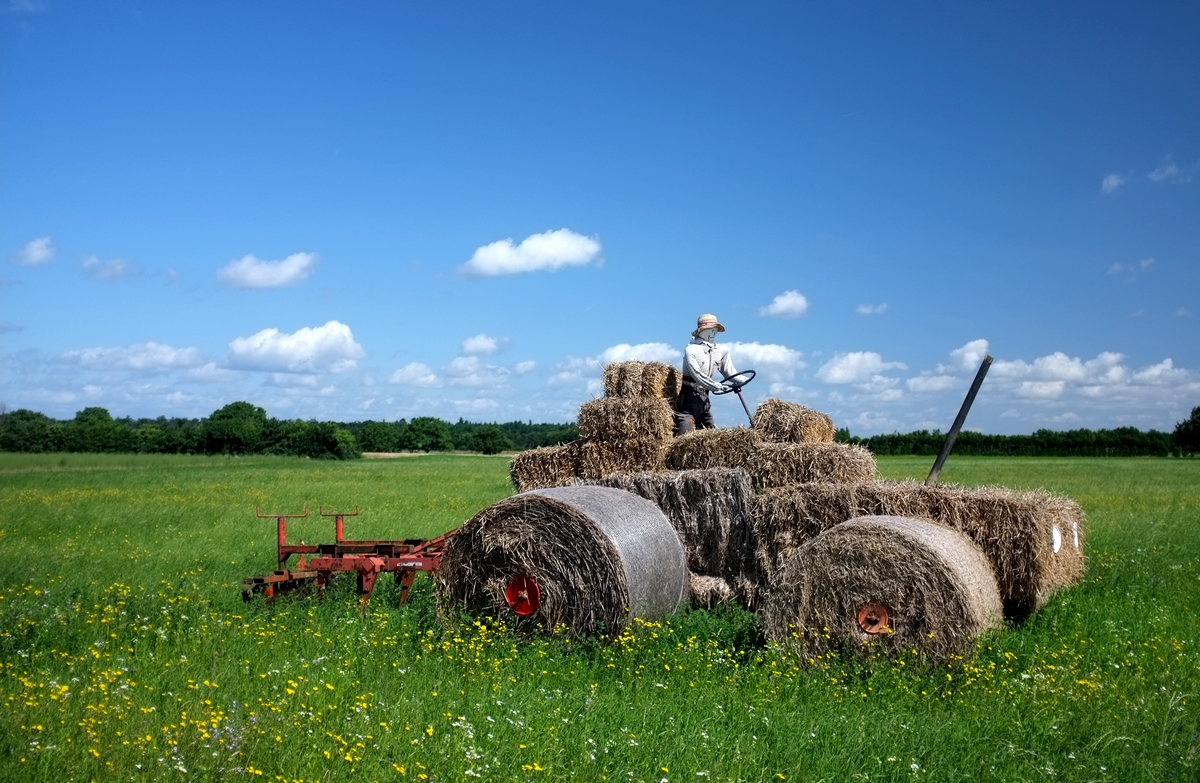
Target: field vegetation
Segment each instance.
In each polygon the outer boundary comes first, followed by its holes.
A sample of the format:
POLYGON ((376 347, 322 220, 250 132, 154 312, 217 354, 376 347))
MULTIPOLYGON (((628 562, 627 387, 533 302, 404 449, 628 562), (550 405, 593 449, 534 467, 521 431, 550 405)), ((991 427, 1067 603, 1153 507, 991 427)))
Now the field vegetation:
MULTIPOLYGON (((932 668, 911 655, 894 662, 837 657, 803 661, 763 643, 755 616, 739 610, 693 611, 656 623, 636 623, 612 643, 576 642, 554 635, 520 639, 491 618, 465 618, 448 629, 438 623, 429 579, 422 578, 406 606, 386 581, 360 618, 351 578, 337 582, 321 604, 304 596, 242 603, 239 579, 274 569, 274 522, 253 514, 363 508, 345 523, 351 538, 431 536, 448 530, 509 493, 506 458, 433 455, 396 460, 338 462, 262 456, 0 454, 0 764, 0 779, 16 781, 115 780, 563 780, 1196 780, 1200 775, 1200 535, 1200 461, 1184 459, 951 458, 942 480, 1046 488, 1077 497, 1089 515, 1088 576, 1028 621, 980 638, 974 656, 932 668)), ((888 478, 923 477, 930 464, 925 457, 883 457, 878 466, 888 478)), ((291 524, 292 538, 331 540, 332 524, 314 514, 291 524)))

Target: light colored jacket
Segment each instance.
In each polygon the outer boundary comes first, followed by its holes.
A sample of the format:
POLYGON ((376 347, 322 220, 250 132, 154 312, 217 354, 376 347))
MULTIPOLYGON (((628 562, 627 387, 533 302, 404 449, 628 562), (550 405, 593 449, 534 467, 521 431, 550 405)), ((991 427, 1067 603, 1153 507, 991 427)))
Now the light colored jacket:
POLYGON ((723 385, 713 379, 714 374, 719 371, 724 379, 738 374, 732 362, 729 348, 696 337, 686 346, 683 367, 683 375, 705 388, 714 391, 723 390, 723 385))

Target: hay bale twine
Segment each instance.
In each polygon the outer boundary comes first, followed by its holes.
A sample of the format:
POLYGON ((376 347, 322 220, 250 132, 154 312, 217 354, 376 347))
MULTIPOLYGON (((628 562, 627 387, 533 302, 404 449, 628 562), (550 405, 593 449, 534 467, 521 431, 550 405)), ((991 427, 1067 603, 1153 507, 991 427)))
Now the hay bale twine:
POLYGON ((752 453, 763 445, 763 438, 756 430, 741 427, 697 430, 675 438, 669 444, 666 456, 666 465, 669 469, 680 470, 706 469, 719 467, 732 468, 743 467, 752 453))
POLYGON ((683 551, 669 521, 654 504, 628 492, 605 487, 577 486, 534 490, 498 502, 473 517, 448 541, 437 579, 439 607, 444 618, 453 607, 505 618, 520 628, 564 629, 573 636, 616 635, 633 617, 654 621, 681 608, 687 598, 687 572, 683 551), (536 602, 510 603, 505 592, 517 577, 530 577, 537 586, 539 598, 536 602), (529 611, 519 615, 514 607, 529 611))
POLYGON ((764 443, 746 458, 745 465, 757 490, 804 483, 855 483, 872 481, 876 470, 874 456, 861 446, 831 443, 764 443))
POLYGON ((674 429, 674 414, 670 404, 662 398, 606 398, 587 402, 580 406, 577 422, 580 437, 585 441, 623 441, 643 439, 654 439, 665 441, 672 437, 674 429))
POLYGON ((765 600, 764 625, 769 639, 793 646, 811 658, 841 649, 863 652, 878 649, 892 656, 912 649, 934 661, 968 653, 976 636, 1002 623, 1002 603, 990 565, 980 548, 962 534, 925 520, 888 516, 854 518, 825 532, 794 552, 765 600))
POLYGON ((519 493, 533 489, 568 485, 574 483, 581 471, 581 447, 576 442, 560 445, 537 448, 519 453, 512 458, 509 468, 511 481, 519 493))
POLYGON ((835 428, 832 420, 828 415, 799 404, 786 402, 775 398, 766 398, 756 409, 752 421, 752 428, 760 432, 768 441, 787 443, 818 443, 833 442, 835 428))

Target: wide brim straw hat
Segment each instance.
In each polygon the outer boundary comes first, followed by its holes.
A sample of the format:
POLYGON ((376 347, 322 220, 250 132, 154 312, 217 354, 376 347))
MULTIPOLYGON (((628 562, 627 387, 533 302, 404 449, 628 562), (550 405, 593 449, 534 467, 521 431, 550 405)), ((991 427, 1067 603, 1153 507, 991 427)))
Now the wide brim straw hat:
POLYGON ((701 330, 709 328, 715 328, 718 332, 722 332, 726 331, 724 326, 719 323, 717 316, 710 313, 706 313, 699 316, 697 320, 697 327, 692 333, 693 336, 697 336, 701 330))

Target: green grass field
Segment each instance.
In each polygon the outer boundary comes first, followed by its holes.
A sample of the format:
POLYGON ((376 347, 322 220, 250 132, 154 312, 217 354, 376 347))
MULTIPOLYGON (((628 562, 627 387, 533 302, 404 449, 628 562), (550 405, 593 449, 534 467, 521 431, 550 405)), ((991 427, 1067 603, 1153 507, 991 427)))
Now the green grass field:
MULTIPOLYGON (((1032 620, 982 638, 973 657, 930 670, 914 660, 861 662, 834 658, 810 665, 762 644, 754 616, 741 611, 694 612, 631 628, 611 645, 552 638, 518 641, 488 622, 444 631, 435 620, 429 579, 421 579, 412 601, 400 608, 390 580, 380 583, 366 617, 359 618, 350 576, 322 602, 288 596, 272 605, 241 602, 239 580, 274 568, 274 523, 253 513, 313 511, 312 518, 291 523, 292 539, 330 540, 333 524, 315 517, 316 508, 364 511, 346 523, 349 538, 433 536, 510 493, 505 458, 438 456, 342 463, 286 459, 0 454, 0 700, 0 778, 25 781, 106 780, 557 780, 672 781, 695 780, 1197 780, 1200 776, 1200 534, 1200 460, 951 458, 942 480, 1046 488, 1077 497, 1089 515, 1088 572, 1083 585, 1059 594, 1032 620)), ((881 458, 880 471, 890 477, 924 477, 929 459, 881 458)))

